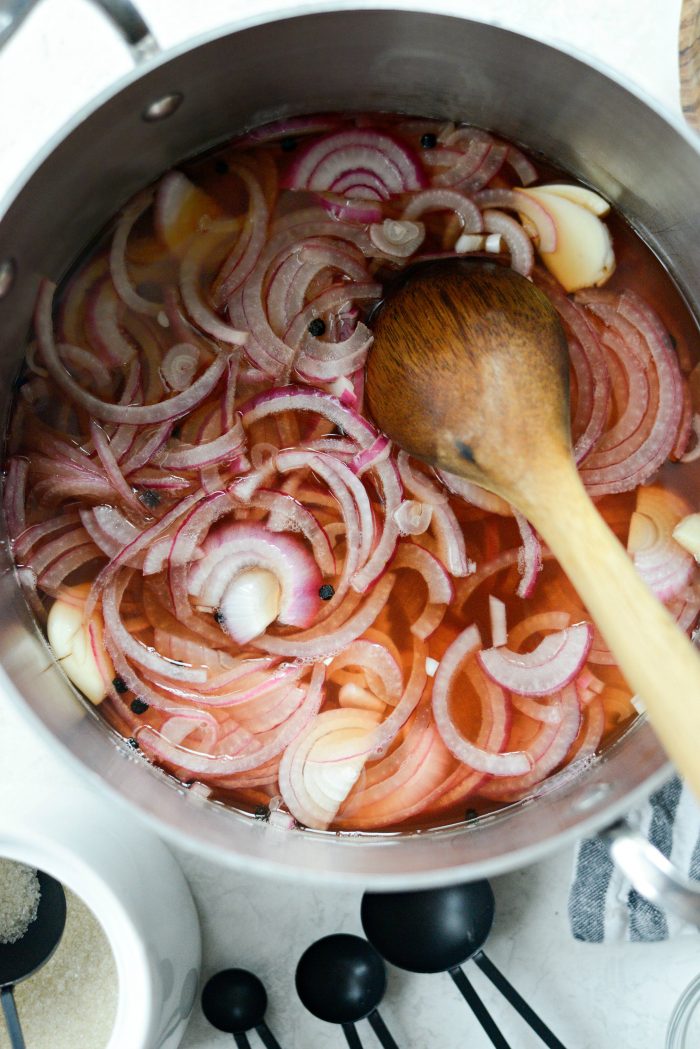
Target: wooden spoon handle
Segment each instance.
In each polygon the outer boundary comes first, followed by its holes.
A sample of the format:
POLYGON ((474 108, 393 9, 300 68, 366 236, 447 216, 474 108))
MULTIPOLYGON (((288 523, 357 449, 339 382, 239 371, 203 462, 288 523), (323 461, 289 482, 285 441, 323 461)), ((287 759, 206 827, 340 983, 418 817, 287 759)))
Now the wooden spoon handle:
POLYGON ((700 130, 700 0, 683 0, 682 4, 678 44, 679 50, 679 71, 681 102, 685 119, 691 127, 700 130))
POLYGON ((627 553, 604 522, 585 491, 573 463, 569 459, 543 475, 540 481, 533 471, 527 483, 536 489, 524 510, 563 567, 605 639, 632 689, 642 698, 655 731, 675 765, 700 798, 700 655, 640 577, 627 553))

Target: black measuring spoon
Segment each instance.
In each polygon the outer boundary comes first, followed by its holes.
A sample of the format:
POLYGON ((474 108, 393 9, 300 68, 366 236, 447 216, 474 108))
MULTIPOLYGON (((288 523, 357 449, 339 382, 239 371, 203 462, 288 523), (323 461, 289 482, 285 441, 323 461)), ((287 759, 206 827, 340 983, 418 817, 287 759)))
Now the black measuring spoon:
POLYGON ((210 978, 203 989, 201 997, 202 1010, 208 1022, 219 1030, 232 1034, 238 1049, 251 1049, 247 1035, 249 1031, 255 1030, 266 1049, 282 1049, 264 1020, 268 1000, 264 985, 257 976, 248 970, 233 968, 219 972, 210 978))
POLYGON ((40 895, 36 917, 22 937, 13 943, 0 944, 0 998, 12 1049, 26 1049, 13 992, 15 985, 35 974, 52 956, 63 934, 66 918, 66 899, 62 884, 40 870, 37 874, 39 883, 40 895))
POLYGON ((347 934, 335 934, 318 940, 307 949, 299 961, 296 972, 296 988, 300 999, 307 1010, 320 1019, 342 1027, 350 1049, 363 1049, 355 1024, 365 1018, 369 1021, 383 1049, 399 1049, 377 1010, 386 990, 386 971, 383 961, 375 949, 363 938, 347 934))
POLYGON ((489 960, 482 949, 493 924, 495 905, 492 889, 488 881, 476 881, 439 889, 394 893, 365 893, 361 907, 362 925, 368 940, 386 960, 400 968, 417 973, 434 973, 447 971, 497 1049, 511 1049, 460 966, 471 958, 549 1049, 565 1049, 564 1045, 543 1022, 495 965, 489 960))

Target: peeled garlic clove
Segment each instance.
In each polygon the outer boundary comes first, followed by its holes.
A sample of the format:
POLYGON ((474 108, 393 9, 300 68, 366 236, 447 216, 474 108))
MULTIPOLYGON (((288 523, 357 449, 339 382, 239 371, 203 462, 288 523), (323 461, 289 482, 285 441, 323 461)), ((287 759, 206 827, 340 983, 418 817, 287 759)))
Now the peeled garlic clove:
POLYGON ((681 520, 672 533, 674 540, 683 548, 694 556, 697 561, 700 561, 700 513, 695 513, 687 516, 681 520))
POLYGON ((228 634, 240 644, 244 644, 263 633, 271 623, 277 619, 280 610, 281 594, 280 584, 276 576, 268 570, 259 568, 250 568, 240 573, 225 590, 219 610, 219 621, 228 634))
POLYGON ((423 223, 406 220, 385 219, 383 223, 375 223, 370 226, 369 231, 370 240, 377 249, 387 255, 402 258, 410 256, 421 244, 425 236, 425 228, 423 223))
POLYGON ((604 223, 588 209, 565 198, 539 189, 526 188, 515 191, 532 197, 545 207, 555 224, 557 236, 556 248, 553 252, 538 251, 546 267, 562 285, 568 293, 586 287, 597 286, 604 283, 614 270, 615 259, 609 232, 604 223))
POLYGON ((83 694, 94 704, 99 704, 106 696, 114 676, 114 670, 105 649, 101 624, 95 619, 85 623, 83 616, 83 606, 57 599, 51 607, 47 623, 47 633, 49 642, 57 660, 68 677, 83 694))
POLYGON ((352 682, 347 682, 341 686, 339 691, 338 700, 340 706, 373 711, 383 714, 386 706, 384 702, 371 691, 363 687, 352 682))
POLYGON ((173 170, 162 179, 157 189, 154 206, 156 230, 163 241, 173 253, 180 253, 193 234, 197 232, 203 218, 214 219, 222 215, 222 209, 214 199, 194 185, 184 174, 173 170))
POLYGON ((536 187, 536 191, 540 194, 554 195, 565 199, 584 208, 597 216, 601 217, 608 214, 610 210, 610 205, 602 196, 587 188, 579 185, 559 184, 554 183, 536 187))

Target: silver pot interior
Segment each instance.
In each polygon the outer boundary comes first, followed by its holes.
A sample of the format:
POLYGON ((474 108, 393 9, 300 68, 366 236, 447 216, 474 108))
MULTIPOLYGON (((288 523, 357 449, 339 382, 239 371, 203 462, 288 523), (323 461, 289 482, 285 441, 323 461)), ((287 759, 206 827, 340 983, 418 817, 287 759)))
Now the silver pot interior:
MULTIPOLYGON (((700 156, 691 138, 613 80, 569 55, 514 33, 458 18, 411 11, 345 10, 277 20, 206 40, 124 82, 51 148, 10 205, 0 225, 0 260, 13 259, 17 278, 0 305, 2 420, 5 424, 40 276, 59 280, 102 227, 134 192, 177 162, 249 128, 284 115, 327 110, 382 110, 473 122, 541 152, 610 198, 659 253, 697 315, 700 261, 696 246, 700 229, 700 156), (148 122, 141 117, 150 103, 173 90, 185 96, 180 108, 164 122, 148 122)), ((400 885, 424 884, 492 874, 520 865, 614 817, 667 773, 664 756, 648 725, 641 722, 596 762, 553 778, 539 797, 463 828, 413 834, 336 836, 317 832, 282 832, 189 796, 120 742, 78 698, 55 665, 17 587, 7 547, 3 543, 0 603, 0 653, 7 695, 82 764, 84 772, 192 846, 225 859, 298 876, 400 885)))

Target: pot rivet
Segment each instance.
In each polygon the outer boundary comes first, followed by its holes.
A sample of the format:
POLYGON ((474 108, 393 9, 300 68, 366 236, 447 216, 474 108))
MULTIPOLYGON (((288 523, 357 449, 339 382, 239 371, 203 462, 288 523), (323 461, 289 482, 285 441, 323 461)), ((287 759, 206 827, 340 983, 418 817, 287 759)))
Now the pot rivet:
POLYGON ((174 92, 165 95, 151 103, 147 106, 142 115, 142 119, 147 122, 155 122, 165 119, 173 114, 178 109, 182 102, 184 97, 182 93, 178 92, 174 92))
POLYGON ((0 262, 0 299, 5 298, 10 291, 14 283, 16 275, 16 264, 14 260, 10 258, 0 262))

